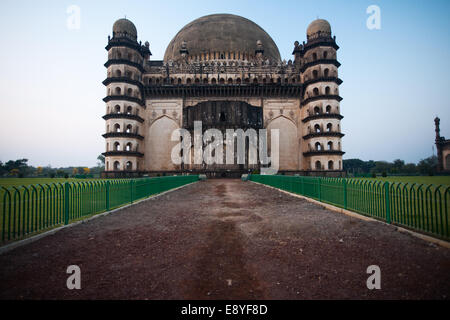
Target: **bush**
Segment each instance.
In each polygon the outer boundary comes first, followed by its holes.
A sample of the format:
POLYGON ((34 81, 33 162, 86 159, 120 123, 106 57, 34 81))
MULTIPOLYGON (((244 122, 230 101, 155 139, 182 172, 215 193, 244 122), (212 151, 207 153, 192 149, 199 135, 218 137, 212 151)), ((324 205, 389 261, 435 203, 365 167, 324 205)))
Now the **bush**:
POLYGON ((382 173, 382 177, 387 177, 387 173, 385 171, 382 173))
POLYGON ((64 176, 65 179, 68 179, 69 177, 70 176, 66 173, 64 176))
POLYGON ((377 177, 376 173, 372 173, 372 178, 376 178, 377 177))
POLYGON ((56 174, 53 172, 52 171, 49 175, 50 178, 55 178, 56 174))

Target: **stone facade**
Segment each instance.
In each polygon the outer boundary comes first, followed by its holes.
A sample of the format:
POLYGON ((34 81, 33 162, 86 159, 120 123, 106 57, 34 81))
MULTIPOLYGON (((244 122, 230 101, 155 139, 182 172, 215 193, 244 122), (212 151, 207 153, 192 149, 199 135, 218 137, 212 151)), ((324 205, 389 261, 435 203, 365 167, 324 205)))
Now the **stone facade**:
POLYGON ((233 15, 222 14, 203 17, 192 22, 182 29, 169 44, 163 61, 152 61, 148 41, 144 45, 137 41, 137 30, 130 20, 120 19, 114 24, 112 37, 108 37, 107 79, 103 82, 107 89, 106 104, 106 130, 105 175, 110 176, 130 176, 164 174, 187 172, 204 172, 211 175, 249 172, 258 169, 248 164, 242 165, 174 165, 171 160, 171 151, 176 142, 171 141, 171 135, 174 129, 185 128, 191 131, 193 121, 202 120, 203 129, 216 128, 223 132, 227 129, 280 129, 280 172, 288 174, 300 174, 342 175, 342 139, 339 86, 342 82, 338 76, 339 63, 336 54, 339 48, 332 34, 330 24, 324 20, 313 21, 308 28, 306 42, 294 44, 294 60, 282 61, 277 47, 269 35, 261 28, 249 20, 233 15))

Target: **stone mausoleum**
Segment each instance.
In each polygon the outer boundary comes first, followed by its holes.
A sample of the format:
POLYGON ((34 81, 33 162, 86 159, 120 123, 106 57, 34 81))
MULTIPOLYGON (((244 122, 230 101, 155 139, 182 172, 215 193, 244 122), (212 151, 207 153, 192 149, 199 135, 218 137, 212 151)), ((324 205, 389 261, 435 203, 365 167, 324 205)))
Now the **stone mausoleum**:
POLYGON ((228 129, 279 129, 279 174, 290 174, 338 176, 342 174, 342 137, 339 86, 342 82, 338 75, 337 44, 329 23, 321 19, 313 21, 307 28, 306 39, 302 44, 295 40, 292 60, 282 60, 277 46, 271 37, 259 26, 246 18, 229 14, 215 14, 202 17, 188 24, 177 33, 167 47, 163 60, 151 60, 150 43, 138 41, 137 27, 128 19, 120 19, 114 23, 112 37, 108 37, 108 59, 106 63, 107 77, 104 83, 107 93, 104 99, 106 106, 106 129, 105 176, 116 177, 189 173, 205 173, 211 176, 235 176, 257 170, 257 166, 246 164, 174 164, 171 159, 171 149, 179 142, 171 141, 171 134, 177 127, 193 131, 193 121, 202 121, 203 130, 214 128, 224 131, 228 129))

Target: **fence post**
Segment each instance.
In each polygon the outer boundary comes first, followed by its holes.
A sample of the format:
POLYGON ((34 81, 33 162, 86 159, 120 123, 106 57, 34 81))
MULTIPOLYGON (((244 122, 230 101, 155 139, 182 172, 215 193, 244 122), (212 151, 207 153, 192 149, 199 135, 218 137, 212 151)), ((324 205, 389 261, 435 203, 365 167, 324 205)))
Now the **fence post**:
POLYGON ((106 211, 110 211, 110 183, 108 179, 106 182, 106 200, 105 198, 106 204, 106 211))
POLYGON ((387 223, 391 224, 390 210, 389 193, 389 182, 385 182, 384 186, 385 192, 385 203, 386 219, 387 223))
POLYGON ((65 200, 64 217, 64 223, 66 226, 69 222, 69 183, 67 182, 65 182, 64 186, 65 200))
POLYGON ((347 209, 347 180, 345 179, 343 179, 344 196, 344 209, 347 209))
POLYGON ((130 179, 130 202, 132 205, 133 201, 133 179, 130 179))
POLYGON ((318 198, 320 202, 321 200, 321 179, 319 176, 318 181, 318 198))

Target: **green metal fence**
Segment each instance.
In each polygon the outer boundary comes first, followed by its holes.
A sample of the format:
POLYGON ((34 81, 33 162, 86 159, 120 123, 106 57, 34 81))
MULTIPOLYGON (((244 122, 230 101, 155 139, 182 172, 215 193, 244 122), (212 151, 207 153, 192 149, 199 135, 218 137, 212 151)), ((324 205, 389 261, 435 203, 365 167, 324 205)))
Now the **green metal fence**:
POLYGON ((353 211, 390 223, 402 226, 445 239, 450 240, 449 208, 450 204, 450 186, 401 183, 396 183, 358 179, 285 176, 251 175, 250 180, 298 194, 353 211))
POLYGON ((151 178, 89 181, 83 182, 40 184, 16 187, 0 187, 0 228, 1 236, 0 243, 16 240, 35 233, 61 225, 70 223, 87 216, 107 211, 133 202, 198 180, 198 175, 159 177, 151 178))

